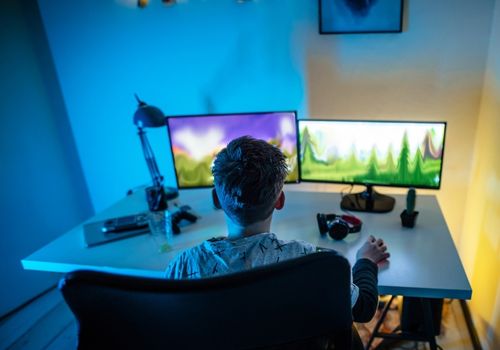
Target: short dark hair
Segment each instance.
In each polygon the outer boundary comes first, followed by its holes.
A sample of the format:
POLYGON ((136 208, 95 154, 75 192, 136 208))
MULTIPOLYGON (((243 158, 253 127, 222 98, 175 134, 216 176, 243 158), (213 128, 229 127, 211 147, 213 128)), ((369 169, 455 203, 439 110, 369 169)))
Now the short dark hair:
POLYGON ((266 219, 272 214, 275 203, 282 190, 285 179, 288 173, 288 168, 285 157, 279 148, 264 141, 247 136, 243 136, 233 140, 223 149, 217 155, 212 167, 215 188, 222 208, 233 221, 241 225, 248 225, 266 219))

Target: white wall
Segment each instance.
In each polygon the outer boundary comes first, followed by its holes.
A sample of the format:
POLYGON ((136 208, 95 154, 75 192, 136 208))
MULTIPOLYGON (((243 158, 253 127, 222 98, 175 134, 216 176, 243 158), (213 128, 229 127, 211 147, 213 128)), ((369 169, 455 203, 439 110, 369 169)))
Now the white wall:
POLYGON ((368 118, 418 120, 444 120, 448 123, 441 190, 437 194, 448 224, 457 243, 462 233, 465 199, 469 182, 475 133, 489 38, 493 5, 494 1, 444 0, 440 1, 409 1, 406 13, 405 28, 403 34, 389 35, 316 36, 308 42, 308 63, 307 67, 308 99, 310 115, 320 117, 368 118))
POLYGON ((57 275, 23 270, 20 260, 68 230, 92 214, 91 204, 84 180, 69 123, 36 2, 27 0, 22 2, 11 0, 0 2, 0 122, 0 217, 1 221, 0 232, 0 317, 55 283, 57 275))

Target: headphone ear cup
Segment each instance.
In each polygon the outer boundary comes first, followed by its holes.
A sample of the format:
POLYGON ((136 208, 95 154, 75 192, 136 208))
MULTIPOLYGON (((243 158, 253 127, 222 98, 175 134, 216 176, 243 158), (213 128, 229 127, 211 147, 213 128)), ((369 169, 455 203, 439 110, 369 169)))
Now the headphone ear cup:
POLYGON ((222 209, 219 199, 216 192, 215 188, 212 188, 212 201, 214 208, 218 209, 222 209))
POLYGON ((330 221, 333 220, 334 220, 339 216, 335 214, 326 214, 324 215, 326 219, 326 220, 330 221))
POLYGON ((318 227, 320 234, 324 234, 328 231, 328 227, 326 219, 324 214, 317 213, 317 217, 316 215, 318 227))
POLYGON ((335 240, 341 240, 345 238, 348 234, 349 232, 349 228, 348 224, 340 220, 338 221, 333 223, 329 228, 328 232, 330 237, 335 240))

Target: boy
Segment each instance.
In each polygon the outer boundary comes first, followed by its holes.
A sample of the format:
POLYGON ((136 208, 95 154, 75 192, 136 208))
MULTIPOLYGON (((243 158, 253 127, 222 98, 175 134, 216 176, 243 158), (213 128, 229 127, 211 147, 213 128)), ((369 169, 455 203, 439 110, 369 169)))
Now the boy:
MULTIPOLYGON (((215 189, 214 198, 224 211, 228 232, 227 237, 214 238, 181 253, 167 268, 166 277, 178 279, 207 277, 236 272, 316 252, 318 248, 306 242, 300 241, 280 241, 275 234, 270 232, 273 211, 283 209, 285 202, 283 187, 288 170, 284 156, 278 148, 260 140, 245 136, 232 141, 217 155, 212 168, 215 189)), ((354 322, 368 322, 373 316, 378 305, 377 275, 378 271, 377 263, 390 257, 385 244, 382 240, 370 236, 357 253, 357 261, 353 268, 353 282, 351 286, 351 302, 354 322)))

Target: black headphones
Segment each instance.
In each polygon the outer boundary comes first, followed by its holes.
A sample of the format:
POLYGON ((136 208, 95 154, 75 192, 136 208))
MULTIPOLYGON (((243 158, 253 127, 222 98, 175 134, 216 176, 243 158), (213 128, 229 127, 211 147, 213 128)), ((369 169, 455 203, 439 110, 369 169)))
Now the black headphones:
POLYGON ((360 232, 362 225, 361 220, 356 217, 347 215, 325 214, 317 213, 317 218, 318 226, 320 234, 324 235, 326 233, 335 240, 340 240, 345 238, 349 233, 353 233, 360 232))

